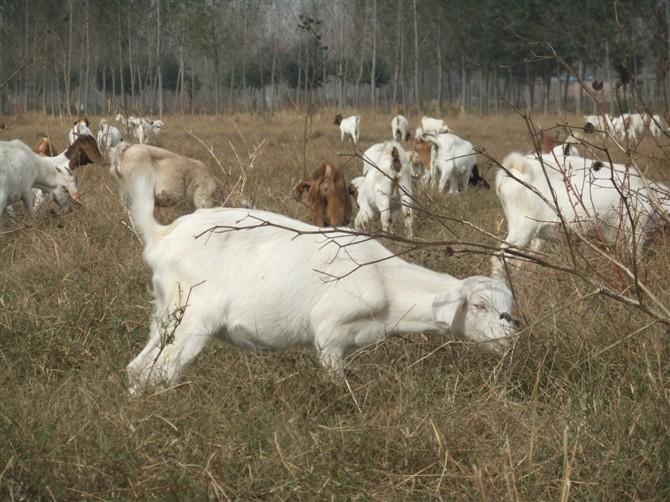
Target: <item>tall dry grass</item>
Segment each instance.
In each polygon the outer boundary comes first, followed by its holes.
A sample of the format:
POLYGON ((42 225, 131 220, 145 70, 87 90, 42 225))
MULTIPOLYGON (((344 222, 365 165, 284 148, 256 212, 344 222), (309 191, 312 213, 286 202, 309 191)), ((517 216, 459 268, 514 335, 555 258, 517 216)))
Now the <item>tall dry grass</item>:
MULTIPOLYGON (((83 204, 65 215, 47 208, 34 218, 20 211, 16 219, 4 219, 0 246, 0 497, 5 500, 64 499, 351 499, 667 500, 670 496, 670 375, 668 331, 634 309, 593 294, 577 278, 534 266, 514 275, 513 283, 526 326, 513 351, 499 360, 465 342, 434 334, 395 338, 353 355, 349 388, 331 383, 308 351, 257 355, 213 344, 189 367, 177 388, 129 398, 123 368, 145 343, 150 310, 149 271, 141 259, 141 246, 128 226, 108 169, 93 164, 78 172, 83 204)), ((291 189, 302 176, 303 116, 286 112, 274 116, 168 117, 162 146, 205 161, 229 188, 257 143, 268 141, 249 174, 244 194, 260 207, 306 220, 306 210, 292 199, 291 189), (193 131, 220 159, 224 170, 187 131, 193 131)), ((495 158, 532 147, 522 121, 511 115, 488 118, 448 118, 456 133, 482 146, 495 158)), ((437 213, 466 218, 499 235, 503 235, 502 213, 493 191, 450 197, 419 191, 419 198, 437 213)), ((326 159, 341 164, 350 177, 361 171, 360 161, 337 153, 350 151, 340 141, 330 110, 315 113, 307 147, 307 172, 326 159)), ((409 260, 459 276, 489 272, 489 258, 430 248, 410 252, 409 260)), ((643 273, 661 297, 669 301, 670 246, 664 234, 653 241, 643 273)), ((36 133, 48 130, 61 148, 65 146, 67 124, 37 116, 10 121, 1 139, 18 137, 32 144, 36 133)), ((423 239, 486 239, 463 224, 443 226, 419 215, 416 234, 423 239)), ((389 136, 390 115, 363 113, 362 142, 364 147, 389 136)), ((670 174, 651 143, 642 147, 641 161, 651 169, 654 178, 668 181, 670 174)), ((163 210, 160 217, 166 221, 191 208, 163 210)), ((482 161, 482 174, 492 182, 493 166, 482 161)), ((567 250, 555 242, 548 251, 559 255, 567 250)), ((558 118, 539 117, 545 128, 558 118)))

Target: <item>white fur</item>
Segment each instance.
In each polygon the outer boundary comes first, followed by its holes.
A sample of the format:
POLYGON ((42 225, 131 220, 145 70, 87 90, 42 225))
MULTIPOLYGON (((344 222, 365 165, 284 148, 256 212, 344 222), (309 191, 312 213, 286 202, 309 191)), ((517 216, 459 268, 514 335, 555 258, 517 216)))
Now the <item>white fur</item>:
POLYGON ((473 169, 477 162, 476 152, 472 143, 453 134, 441 134, 437 137, 431 134, 423 134, 424 139, 432 144, 431 153, 431 164, 430 169, 425 177, 424 182, 432 181, 433 185, 438 182, 439 191, 443 192, 448 180, 449 182, 449 194, 459 193, 459 185, 463 191, 467 191, 470 177, 473 169))
POLYGON ((360 138, 360 116, 354 115, 342 119, 339 126, 341 133, 341 141, 343 141, 347 138, 350 138, 355 146, 358 142, 360 138))
POLYGON ((97 141, 100 148, 108 150, 119 144, 123 139, 119 130, 119 129, 109 124, 107 120, 103 118, 100 122, 97 135, 97 141))
POLYGON ((169 206, 184 201, 191 201, 196 208, 211 207, 216 205, 216 194, 218 190, 218 184, 205 165, 201 161, 183 156, 158 147, 147 145, 130 144, 123 142, 110 151, 111 166, 110 170, 113 176, 120 180, 129 177, 133 171, 143 167, 150 167, 154 170, 156 178, 155 190, 156 204, 160 206, 169 206))
POLYGON ((504 281, 478 276, 460 280, 450 275, 437 273, 395 257, 377 241, 343 232, 324 234, 323 229, 280 215, 264 211, 227 208, 205 209, 179 218, 168 226, 158 225, 153 216, 152 173, 145 171, 133 175, 129 188, 134 222, 144 241, 144 259, 151 269, 154 297, 148 343, 127 367, 131 394, 148 385, 176 382, 186 365, 196 357, 212 337, 251 351, 281 351, 297 345, 306 345, 314 348, 322 365, 338 374, 343 371, 345 355, 355 348, 378 342, 391 334, 450 330, 453 334, 474 340, 497 352, 504 347, 517 324, 510 316, 514 309, 513 296, 504 281), (167 333, 175 336, 166 344, 160 341, 167 333), (173 320, 182 313, 179 324, 173 320))
POLYGON ((61 207, 67 206, 70 202, 70 198, 77 199, 79 195, 74 177, 67 167, 69 160, 63 153, 55 157, 43 157, 36 154, 26 145, 17 139, 7 142, 0 142, 0 215, 7 206, 21 200, 26 208, 31 211, 35 210, 34 201, 35 195, 32 189, 38 188, 45 192, 49 198, 54 198, 61 207))
POLYGON ((164 122, 161 120, 152 120, 146 117, 136 117, 131 115, 126 118, 123 114, 120 113, 116 115, 116 120, 122 123, 125 129, 126 133, 133 135, 137 139, 140 144, 147 144, 155 137, 159 135, 163 130, 165 126, 164 122))
POLYGON ((614 126, 612 122, 612 118, 608 113, 603 115, 585 115, 584 117, 585 123, 589 123, 597 129, 606 133, 612 133, 614 130, 614 126))
POLYGON ((68 135, 69 143, 70 145, 74 143, 78 136, 87 135, 93 137, 93 134, 89 127, 87 126, 85 121, 81 120, 81 121, 76 122, 70 130, 68 135))
MULTIPOLYGON (((617 237, 619 228, 623 227, 629 244, 635 243, 641 250, 647 234, 661 222, 661 217, 650 198, 650 193, 634 168, 618 164, 603 163, 597 171, 594 167, 596 160, 570 156, 557 159, 551 155, 541 156, 547 173, 545 177, 540 160, 512 153, 503 162, 503 166, 518 179, 536 189, 546 200, 541 198, 529 188, 511 177, 501 168, 496 177, 496 191, 507 219, 508 232, 503 249, 509 247, 539 249, 544 240, 553 236, 560 221, 558 216, 559 212, 569 226, 582 233, 594 229, 600 230, 604 238, 612 243, 617 237), (627 197, 631 215, 636 223, 636 233, 633 237, 629 216, 623 206, 620 191, 627 197), (552 189, 556 196, 557 204, 553 202, 552 189)), ((662 183, 650 185, 662 209, 667 212, 670 207, 665 197, 661 197, 662 183)), ((502 263, 495 255, 492 259, 494 276, 502 273, 502 263)))
POLYGON ((357 201, 359 208, 355 221, 355 228, 361 228, 379 215, 383 231, 389 231, 398 211, 398 206, 402 207, 406 232, 410 238, 413 234, 412 183, 412 170, 410 157, 398 142, 386 142, 373 145, 367 149, 363 155, 364 160, 363 177, 359 177, 352 180, 358 191, 357 201), (394 166, 394 160, 391 154, 394 148, 398 150, 400 166, 394 166))
POLYGON ((422 134, 441 134, 449 132, 449 128, 444 120, 432 118, 424 116, 421 121, 422 134))
POLYGON ((392 137, 396 142, 403 142, 409 139, 409 131, 410 127, 408 119, 402 115, 398 115, 393 118, 391 123, 392 137))

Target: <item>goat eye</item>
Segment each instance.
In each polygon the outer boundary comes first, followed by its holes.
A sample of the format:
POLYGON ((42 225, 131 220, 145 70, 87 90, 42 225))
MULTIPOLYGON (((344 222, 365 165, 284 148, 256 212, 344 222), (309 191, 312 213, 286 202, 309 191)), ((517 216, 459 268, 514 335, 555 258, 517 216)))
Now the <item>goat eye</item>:
POLYGON ((499 317, 502 320, 509 322, 513 319, 512 318, 510 314, 506 312, 502 312, 499 317))
POLYGON ((484 310, 486 309, 486 305, 482 304, 474 304, 474 307, 479 310, 484 310))

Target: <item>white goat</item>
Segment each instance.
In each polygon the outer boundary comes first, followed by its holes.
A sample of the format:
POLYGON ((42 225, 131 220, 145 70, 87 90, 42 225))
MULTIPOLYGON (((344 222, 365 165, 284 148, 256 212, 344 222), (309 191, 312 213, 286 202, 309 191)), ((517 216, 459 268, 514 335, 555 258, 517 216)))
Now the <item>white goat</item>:
POLYGON ((19 140, 5 141, 0 142, 0 214, 10 205, 21 200, 26 208, 33 213, 35 195, 32 189, 37 188, 45 192, 49 198, 53 198, 62 208, 70 205, 70 199, 78 200, 79 194, 74 177, 67 166, 69 160, 64 154, 54 157, 45 157, 35 154, 29 147, 19 140))
POLYGON ((116 120, 122 123, 126 133, 134 136, 140 144, 148 144, 152 138, 158 136, 163 130, 165 126, 164 122, 161 120, 154 120, 144 117, 127 116, 127 118, 122 114, 120 113, 116 115, 116 120))
POLYGON ((97 142, 101 149, 109 150, 119 144, 123 139, 119 129, 109 124, 107 120, 103 118, 100 120, 97 137, 97 142))
POLYGON ((421 128, 423 134, 428 134, 432 133, 437 134, 449 133, 449 128, 444 120, 432 118, 424 116, 421 121, 421 128))
POLYGON ((449 181, 449 194, 459 193, 459 185, 463 191, 467 191, 471 175, 477 164, 476 152, 472 143, 453 134, 441 134, 437 136, 430 134, 423 134, 425 140, 431 142, 431 162, 430 169, 424 177, 424 183, 431 180, 434 186, 439 177, 438 187, 440 192, 444 191, 447 181, 449 181))
POLYGON ((344 118, 338 113, 335 118, 334 124, 339 126, 341 133, 341 141, 345 141, 345 138, 350 138, 352 141, 354 146, 356 146, 360 137, 360 116, 355 115, 344 118))
POLYGON ((409 141, 411 136, 409 131, 410 127, 408 119, 402 115, 396 115, 392 120, 391 124, 392 134, 392 138, 397 142, 409 141))
POLYGON ((322 233, 323 229, 270 212, 231 208, 205 209, 179 218, 165 227, 154 220, 152 173, 145 170, 132 176, 129 188, 133 220, 144 241, 143 259, 151 267, 154 298, 148 342, 144 348, 127 366, 131 394, 159 383, 174 384, 187 364, 195 358, 212 337, 250 351, 281 351, 297 345, 310 345, 314 348, 322 365, 337 375, 342 375, 345 355, 355 348, 379 342, 388 335, 450 329, 452 334, 470 339, 497 353, 505 348, 519 323, 512 316, 515 309, 512 293, 502 280, 479 276, 460 279, 409 263, 395 256, 377 241, 343 232, 322 233))
POLYGON ((80 136, 89 136, 93 137, 93 134, 90 128, 90 121, 86 118, 82 118, 75 122, 69 132, 68 136, 70 145, 74 143, 76 139, 80 136))
POLYGON ((110 151, 112 175, 121 180, 130 176, 131 172, 143 166, 149 166, 155 171, 156 181, 155 188, 156 206, 169 206, 184 201, 191 201, 196 208, 203 208, 215 206, 219 189, 218 184, 205 165, 201 161, 183 156, 164 149, 148 145, 133 145, 123 142, 110 151))
MULTIPOLYGON (((650 184, 652 195, 635 169, 621 164, 608 165, 597 160, 568 156, 558 159, 552 155, 542 155, 542 161, 513 152, 503 162, 504 168, 522 183, 509 176, 506 171, 501 169, 496 176, 496 191, 501 203, 507 222, 508 234, 502 247, 530 248, 534 251, 539 250, 544 239, 552 237, 560 223, 559 214, 570 227, 582 233, 594 229, 599 230, 607 241, 614 242, 620 229, 624 230, 629 245, 641 249, 649 232, 661 223, 662 217, 655 206, 666 213, 670 208, 666 195, 661 194, 662 184, 650 184), (635 223, 635 236, 631 229, 631 217, 635 223), (626 197, 627 211, 622 195, 626 197)), ((493 256, 492 261, 494 275, 501 275, 503 267, 499 257, 493 256)))
POLYGON ((363 177, 354 178, 351 183, 358 189, 357 201, 359 208, 355 221, 355 228, 361 228, 374 218, 379 215, 383 231, 389 231, 398 211, 398 206, 402 207, 406 232, 410 238, 413 234, 412 183, 412 169, 409 155, 398 142, 386 142, 371 146, 363 155, 364 162, 363 177))
POLYGON ((595 128, 606 133, 610 133, 614 132, 614 126, 612 122, 612 118, 609 114, 602 115, 584 115, 585 124, 585 128, 589 124, 595 128))

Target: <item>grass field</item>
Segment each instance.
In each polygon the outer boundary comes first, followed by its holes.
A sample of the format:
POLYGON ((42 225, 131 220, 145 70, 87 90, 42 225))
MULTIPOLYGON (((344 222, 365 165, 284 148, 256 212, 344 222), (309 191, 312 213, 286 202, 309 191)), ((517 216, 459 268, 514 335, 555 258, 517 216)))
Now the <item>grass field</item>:
MULTIPOLYGON (((15 219, 4 218, 0 240, 0 500, 134 499, 187 500, 217 499, 540 500, 668 500, 670 496, 670 346, 667 328, 654 322, 639 310, 592 293, 592 288, 573 276, 534 266, 514 275, 513 284, 525 324, 514 348, 501 358, 493 357, 475 345, 440 335, 397 337, 351 356, 349 386, 334 383, 307 350, 276 354, 248 354, 213 342, 187 370, 178 386, 131 398, 126 391, 124 368, 145 343, 150 315, 150 276, 106 165, 89 165, 78 172, 82 204, 66 214, 44 207, 35 218, 20 210, 15 219)), ((337 155, 349 152, 328 112, 316 112, 304 146, 303 117, 299 114, 167 117, 163 147, 205 161, 230 193, 243 167, 248 174, 243 194, 234 190, 231 203, 243 196, 262 208, 306 220, 306 210, 292 198, 291 189, 303 176, 303 145, 309 173, 326 159, 343 166, 350 178, 362 171, 359 159, 337 155), (189 130, 214 150, 221 167, 189 130), (249 156, 262 141, 262 147, 249 169, 249 156)), ((510 116, 446 118, 456 133, 478 144, 499 160, 512 150, 528 151, 532 146, 522 119, 510 116)), ((469 220, 502 237, 506 228, 494 191, 475 190, 453 198, 420 189, 417 197, 435 213, 469 220)), ((445 252, 442 247, 413 250, 406 259, 459 277, 490 272, 488 256, 445 252)), ((651 242, 641 274, 662 302, 670 306, 670 246, 662 233, 651 242)), ((68 124, 35 116, 8 120, 0 139, 21 138, 32 146, 38 132, 48 132, 61 150, 65 147, 68 124)), ((418 239, 434 240, 458 238, 493 243, 465 224, 442 224, 419 213, 415 232, 418 239)), ((362 148, 390 136, 390 115, 368 112, 362 118, 362 148)), ((640 161, 657 180, 670 181, 670 169, 650 141, 641 148, 640 161)), ((618 276, 599 263, 592 265, 616 289, 618 276)), ((162 209, 160 219, 167 222, 191 207, 162 209)), ((481 172, 491 184, 495 174, 493 164, 482 159, 481 172)), ((564 246, 556 242, 544 250, 560 258, 565 252, 564 246)), ((537 119, 546 127, 562 118, 546 116, 537 119)))

